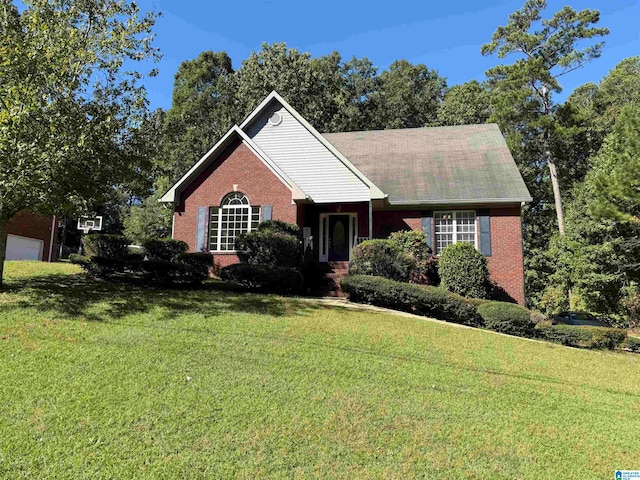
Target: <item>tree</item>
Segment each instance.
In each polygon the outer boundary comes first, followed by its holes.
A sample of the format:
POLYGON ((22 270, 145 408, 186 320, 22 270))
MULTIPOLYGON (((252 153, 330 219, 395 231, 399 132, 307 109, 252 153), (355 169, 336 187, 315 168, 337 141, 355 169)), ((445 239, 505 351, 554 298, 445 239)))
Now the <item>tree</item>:
POLYGON ((640 225, 640 105, 630 103, 622 108, 615 124, 613 132, 607 137, 599 155, 599 160, 590 179, 593 186, 593 202, 591 206, 591 211, 600 218, 608 218, 640 225))
POLYGON ((108 199, 113 189, 124 185, 141 186, 130 180, 140 178, 147 165, 143 146, 138 143, 134 132, 146 110, 145 90, 137 83, 142 74, 125 70, 134 62, 160 57, 152 45, 152 29, 156 17, 154 13, 141 14, 133 1, 99 0, 70 1, 23 0, 20 11, 10 0, 0 0, 0 154, 0 169, 3 173, 0 179, 0 285, 4 260, 7 221, 22 208, 45 214, 86 211, 108 199))
POLYGON ((213 145, 233 124, 234 119, 230 112, 231 94, 225 90, 225 81, 233 74, 232 61, 225 52, 203 51, 195 60, 187 60, 181 63, 175 77, 171 109, 167 110, 162 129, 160 155, 158 161, 164 170, 163 175, 168 176, 171 182, 175 181, 213 145))
POLYGON ((483 45, 481 51, 483 55, 496 53, 500 59, 514 53, 520 57, 511 65, 501 65, 486 71, 494 92, 494 118, 500 119, 514 129, 526 128, 527 134, 541 137, 542 153, 550 174, 559 232, 564 233, 563 209, 557 170, 557 159, 552 154, 550 140, 554 130, 554 112, 552 94, 561 92, 559 77, 579 68, 586 63, 600 56, 603 41, 578 50, 577 45, 581 41, 608 34, 608 29, 591 27, 599 21, 599 12, 586 9, 578 12, 566 5, 549 19, 541 20, 540 12, 546 7, 546 0, 528 0, 523 7, 510 15, 506 26, 501 26, 494 32, 491 43, 483 45))
POLYGON ((372 96, 372 100, 375 104, 375 114, 368 128, 382 129, 423 127, 437 122, 438 109, 446 90, 446 80, 435 71, 428 68, 423 64, 414 65, 405 60, 397 60, 391 64, 390 68, 380 74, 378 90, 372 96))
POLYGON ((485 84, 479 83, 476 79, 472 81, 451 87, 446 93, 442 102, 439 108, 438 117, 438 122, 442 125, 460 125, 479 124, 486 123, 491 114, 490 97, 490 93, 485 84))

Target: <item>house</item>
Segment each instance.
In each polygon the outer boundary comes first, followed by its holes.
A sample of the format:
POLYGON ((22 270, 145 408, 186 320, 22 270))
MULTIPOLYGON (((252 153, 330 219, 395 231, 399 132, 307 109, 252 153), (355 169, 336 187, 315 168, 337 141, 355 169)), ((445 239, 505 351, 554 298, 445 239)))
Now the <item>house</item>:
POLYGON ((37 215, 26 210, 22 210, 13 216, 9 221, 6 228, 7 232, 7 239, 5 255, 5 260, 38 260, 51 262, 56 260, 57 256, 57 219, 55 216, 47 217, 37 215))
POLYGON ((397 230, 423 230, 436 254, 451 243, 469 242, 486 256, 491 277, 511 298, 521 304, 525 302, 521 218, 521 206, 532 199, 496 124, 320 134, 276 92, 272 92, 240 126, 233 126, 160 200, 174 205, 172 237, 187 242, 191 251, 212 251, 218 267, 239 261, 234 253, 234 239, 238 234, 255 229, 261 221, 271 219, 297 223, 303 233, 304 241, 319 262, 349 262, 354 246, 366 239, 384 237, 397 230))

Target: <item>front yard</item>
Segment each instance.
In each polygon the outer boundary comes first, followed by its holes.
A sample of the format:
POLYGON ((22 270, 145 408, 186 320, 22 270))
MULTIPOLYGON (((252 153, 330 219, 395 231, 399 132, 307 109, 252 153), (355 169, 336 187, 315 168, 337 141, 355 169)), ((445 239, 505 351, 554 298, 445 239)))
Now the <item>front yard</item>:
POLYGON ((149 289, 87 281, 74 265, 6 262, 6 285, 0 300, 0 478, 292 478, 612 478, 616 469, 640 469, 640 355, 575 349, 400 316, 349 310, 289 298, 220 292, 206 288, 195 291, 149 289))

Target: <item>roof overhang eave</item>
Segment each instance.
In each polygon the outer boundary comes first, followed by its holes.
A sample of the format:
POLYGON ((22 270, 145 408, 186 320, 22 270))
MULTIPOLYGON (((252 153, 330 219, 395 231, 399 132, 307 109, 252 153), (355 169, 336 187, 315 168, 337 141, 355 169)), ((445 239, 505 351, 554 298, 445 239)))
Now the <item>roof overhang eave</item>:
POLYGON ((486 204, 516 204, 529 203, 533 200, 530 196, 528 197, 496 198, 457 199, 445 199, 423 200, 409 200, 397 201, 389 200, 388 203, 392 206, 413 206, 426 205, 430 206, 435 205, 463 205, 486 204))

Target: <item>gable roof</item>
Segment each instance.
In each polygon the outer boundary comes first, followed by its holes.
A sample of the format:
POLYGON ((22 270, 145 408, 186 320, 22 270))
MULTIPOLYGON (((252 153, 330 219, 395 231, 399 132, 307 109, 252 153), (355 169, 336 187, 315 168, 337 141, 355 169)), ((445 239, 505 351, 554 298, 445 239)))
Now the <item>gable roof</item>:
POLYGON ((159 199, 160 202, 173 203, 179 203, 179 194, 183 190, 221 153, 235 140, 239 138, 292 192, 292 199, 302 199, 306 198, 306 194, 265 154, 261 150, 239 127, 234 125, 210 150, 206 153, 159 199))
POLYGON ((517 203, 528 202, 532 199, 499 129, 496 124, 456 126, 352 132, 323 134, 326 139, 387 194, 389 203, 393 205, 428 204, 517 203))
MULTIPOLYGON (((241 124, 240 128, 250 136, 257 143, 256 133, 263 130, 263 124, 266 123, 265 114, 270 116, 273 111, 278 111, 278 105, 288 113, 292 118, 307 134, 307 138, 303 139, 300 135, 300 131, 289 130, 284 134, 278 137, 282 146, 283 142, 289 142, 288 148, 281 148, 274 150, 280 157, 272 156, 274 162, 281 162, 281 168, 285 171, 290 171, 290 177, 302 186, 306 186, 305 190, 313 200, 319 200, 324 196, 312 181, 309 185, 310 174, 315 175, 315 180, 321 184, 325 181, 325 187, 340 191, 339 184, 342 179, 343 188, 351 189, 358 188, 357 183, 363 184, 369 190, 366 194, 366 200, 373 199, 385 199, 385 193, 353 164, 287 102, 276 91, 272 91, 261 103, 241 124), (298 148, 303 150, 291 155, 295 150, 291 148, 294 144, 298 148), (292 165, 292 161, 302 163, 297 168, 292 165), (307 176, 300 170, 307 170, 307 176), (311 164, 307 164, 306 160, 311 160, 311 164)), ((344 201, 347 199, 334 199, 334 201, 344 201)))

